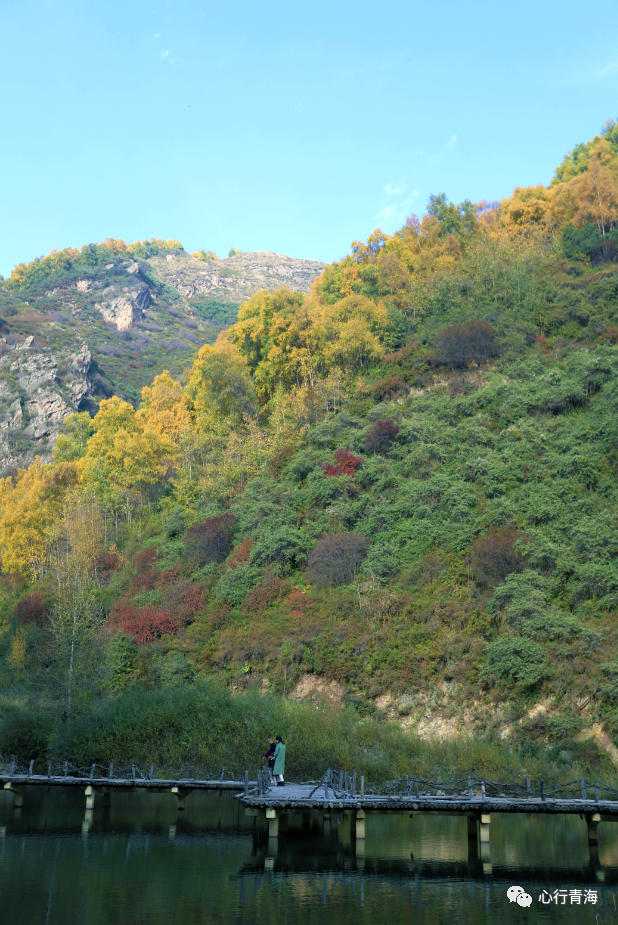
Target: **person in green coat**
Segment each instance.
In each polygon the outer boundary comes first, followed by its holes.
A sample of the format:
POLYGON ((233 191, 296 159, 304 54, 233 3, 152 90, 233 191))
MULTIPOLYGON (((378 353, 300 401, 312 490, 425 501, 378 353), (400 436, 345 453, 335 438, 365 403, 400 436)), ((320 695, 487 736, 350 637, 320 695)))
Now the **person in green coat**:
POLYGON ((278 735, 276 737, 276 742, 277 742, 274 753, 274 762, 273 775, 276 780, 277 786, 284 786, 284 777, 285 763, 286 747, 282 740, 282 736, 278 735))

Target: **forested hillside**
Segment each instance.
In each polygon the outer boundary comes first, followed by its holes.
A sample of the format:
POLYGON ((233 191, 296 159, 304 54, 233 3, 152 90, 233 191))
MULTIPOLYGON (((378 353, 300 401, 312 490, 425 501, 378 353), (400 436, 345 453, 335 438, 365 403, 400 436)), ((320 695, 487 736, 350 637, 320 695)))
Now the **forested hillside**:
POLYGON ((31 463, 37 454, 47 463, 63 422, 74 411, 96 414, 100 400, 115 394, 137 406, 142 388, 165 369, 180 377, 195 350, 205 342, 213 343, 220 331, 236 321, 239 303, 263 287, 274 291, 284 279, 292 289, 308 292, 313 279, 324 268, 321 263, 266 253, 243 254, 232 248, 227 259, 219 260, 211 250, 188 255, 178 241, 155 239, 130 244, 111 238, 102 243, 56 251, 15 268, 0 290, 0 474, 31 463))
POLYGON ((162 372, 143 388, 138 408, 116 395, 102 400, 94 418, 84 411, 68 418, 49 463, 16 470, 0 482, 2 751, 5 757, 69 758, 81 763, 119 759, 209 762, 224 737, 229 761, 255 763, 264 722, 283 727, 296 748, 298 772, 313 773, 318 763, 352 762, 381 774, 403 772, 414 760, 423 771, 534 771, 572 776, 579 767, 614 776, 618 730, 618 531, 618 128, 612 120, 594 140, 569 152, 548 187, 519 188, 503 203, 451 203, 443 193, 432 197, 423 218, 411 217, 393 237, 377 231, 314 281, 310 293, 260 290, 241 305, 236 322, 199 350, 182 374, 162 372), (294 698, 313 693, 311 705, 294 698))

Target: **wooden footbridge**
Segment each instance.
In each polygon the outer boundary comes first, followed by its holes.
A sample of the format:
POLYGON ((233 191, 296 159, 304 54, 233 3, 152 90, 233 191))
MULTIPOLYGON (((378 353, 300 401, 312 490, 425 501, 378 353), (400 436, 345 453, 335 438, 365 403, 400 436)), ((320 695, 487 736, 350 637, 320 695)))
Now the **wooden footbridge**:
POLYGON ((0 784, 14 796, 14 809, 20 809, 29 788, 68 787, 82 789, 88 814, 99 804, 109 808, 113 792, 132 792, 169 793, 176 798, 178 811, 184 811, 186 798, 195 791, 236 791, 246 814, 267 822, 269 836, 274 838, 287 829, 288 815, 302 815, 304 825, 313 813, 320 818, 325 828, 334 820, 350 818, 352 832, 358 840, 364 840, 367 819, 377 813, 434 814, 466 817, 469 837, 489 845, 492 813, 577 814, 587 821, 589 845, 597 845, 597 826, 604 821, 618 821, 618 789, 582 778, 550 788, 541 780, 535 787, 527 776, 522 782, 498 783, 471 777, 445 782, 432 782, 407 775, 379 790, 366 789, 364 776, 342 771, 327 770, 321 780, 277 786, 267 768, 257 771, 256 780, 250 780, 247 770, 241 779, 223 767, 216 775, 191 767, 164 773, 152 765, 145 771, 134 764, 126 766, 92 764, 89 768, 74 767, 68 762, 47 766, 47 773, 36 772, 34 760, 26 767, 10 766, 0 770, 0 784))
POLYGON ((57 766, 47 765, 47 773, 35 773, 35 762, 31 761, 28 767, 19 767, 14 763, 0 772, 0 781, 5 791, 10 791, 14 797, 14 806, 17 810, 23 806, 24 796, 28 787, 66 787, 83 789, 86 799, 86 810, 93 810, 97 801, 106 807, 110 807, 112 793, 142 791, 153 793, 169 793, 177 798, 177 807, 179 811, 185 810, 185 799, 194 791, 239 791, 251 786, 257 786, 257 782, 248 780, 248 776, 239 781, 227 768, 221 768, 217 775, 207 775, 193 767, 183 768, 175 772, 167 772, 159 775, 153 763, 146 771, 136 765, 118 766, 111 763, 106 768, 93 763, 89 768, 77 768, 66 761, 57 766))
POLYGON ((355 838, 364 840, 368 815, 380 813, 433 814, 467 817, 468 837, 489 845, 491 813, 578 814, 587 821, 589 845, 597 845, 597 825, 603 821, 618 821, 618 790, 583 778, 553 787, 547 787, 542 780, 534 788, 527 776, 522 783, 498 783, 471 777, 445 782, 432 782, 409 776, 391 782, 381 791, 366 791, 364 778, 347 772, 328 770, 320 781, 276 786, 267 770, 258 772, 257 786, 252 789, 247 781, 239 798, 247 814, 266 817, 270 837, 277 837, 287 826, 287 815, 319 813, 329 826, 333 816, 340 820, 349 813, 355 838))

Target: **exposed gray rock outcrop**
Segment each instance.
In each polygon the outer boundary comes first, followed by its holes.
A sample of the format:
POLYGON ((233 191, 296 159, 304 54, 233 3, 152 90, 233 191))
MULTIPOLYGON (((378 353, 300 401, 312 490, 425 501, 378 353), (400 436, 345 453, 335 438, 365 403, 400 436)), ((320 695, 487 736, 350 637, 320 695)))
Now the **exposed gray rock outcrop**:
POLYGON ((0 467, 5 470, 10 467, 28 465, 37 454, 45 461, 49 460, 61 426, 68 416, 78 410, 83 399, 91 396, 91 386, 88 375, 92 361, 90 350, 85 344, 78 349, 61 357, 48 348, 41 350, 33 349, 31 336, 28 344, 4 345, 0 358, 0 467))
POLYGON ((144 317, 144 312, 152 300, 150 291, 146 286, 136 290, 124 290, 122 295, 114 297, 115 289, 111 286, 102 294, 111 296, 108 300, 96 303, 95 307, 101 314, 106 322, 115 325, 118 330, 123 331, 133 327, 144 317))

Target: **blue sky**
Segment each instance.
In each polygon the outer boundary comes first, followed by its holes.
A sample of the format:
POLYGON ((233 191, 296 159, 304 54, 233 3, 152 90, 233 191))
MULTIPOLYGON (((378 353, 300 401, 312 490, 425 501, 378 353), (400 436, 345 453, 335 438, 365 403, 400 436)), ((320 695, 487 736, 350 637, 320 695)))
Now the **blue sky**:
POLYGON ((140 0, 79 3, 72 0, 0 1, 0 108, 0 272, 7 276, 15 264, 66 246, 76 246, 114 236, 130 241, 155 236, 178 238, 188 250, 211 247, 224 257, 231 246, 331 261, 345 255, 352 239, 365 239, 377 225, 392 233, 411 212, 423 213, 430 193, 445 192, 453 201, 503 198, 517 185, 547 183, 567 150, 597 133, 608 118, 618 116, 618 3, 599 0, 592 6, 550 0, 504 4, 477 2, 316 2, 312 4, 205 3, 140 0))

